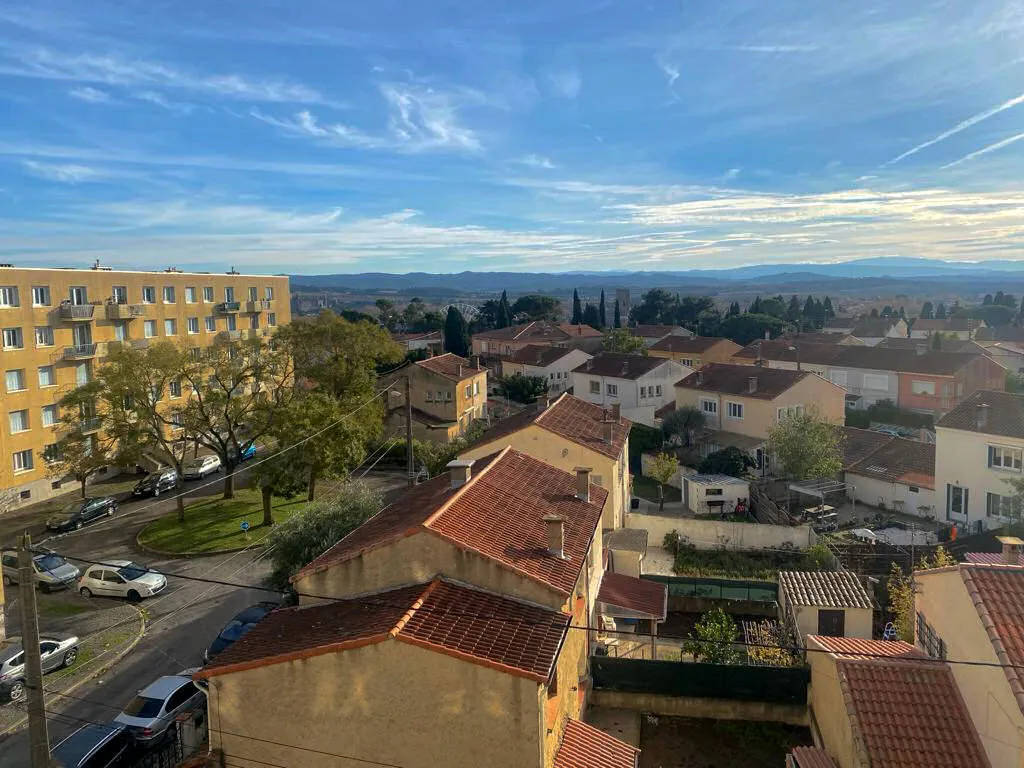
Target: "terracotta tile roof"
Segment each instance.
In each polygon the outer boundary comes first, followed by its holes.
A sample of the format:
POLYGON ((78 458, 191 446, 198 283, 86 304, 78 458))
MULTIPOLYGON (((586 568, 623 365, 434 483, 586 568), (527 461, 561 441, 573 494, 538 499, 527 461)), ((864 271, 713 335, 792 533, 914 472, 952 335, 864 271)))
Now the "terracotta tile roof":
POLYGON ((830 341, 810 341, 794 338, 777 340, 757 340, 735 353, 734 358, 746 360, 755 360, 759 358, 766 360, 795 363, 799 359, 801 363, 822 365, 826 364, 841 352, 842 346, 830 341))
POLYGON ((565 332, 560 330, 557 325, 542 321, 535 321, 529 323, 498 329, 493 329, 479 332, 473 335, 473 339, 498 340, 506 340, 513 341, 528 338, 538 338, 550 337, 554 340, 563 341, 566 336, 565 332))
POLYGON ((938 421, 935 426, 993 435, 1024 439, 1024 395, 988 390, 978 390, 972 393, 951 411, 938 421), (983 426, 979 426, 979 409, 982 405, 986 406, 983 426))
POLYGON ((898 318, 864 317, 857 320, 852 330, 852 335, 859 337, 879 337, 883 336, 898 323, 898 318))
POLYGON ((362 597, 275 611, 198 673, 203 677, 334 652, 391 639, 413 644, 541 682, 549 680, 572 616, 440 579, 429 583, 400 588, 362 597))
POLYGON ((850 427, 843 427, 844 439, 842 444, 843 460, 844 469, 852 466, 895 439, 890 435, 875 431, 850 427))
POLYGON ((990 768, 990 764, 969 712, 948 665, 922 660, 903 659, 883 660, 840 659, 835 664, 857 752, 862 756, 861 764, 883 766, 887 768, 990 768))
MULTIPOLYGON (((963 554, 965 561, 970 564, 987 565, 1007 565, 1002 552, 968 552, 963 554)), ((1018 551, 1016 565, 1024 565, 1024 552, 1018 551)))
POLYGON ((631 335, 644 338, 655 338, 660 339, 668 335, 677 334, 681 331, 684 331, 684 335, 688 336, 692 334, 680 326, 670 325, 648 324, 642 324, 627 329, 631 335))
POLYGON ((639 355, 605 352, 601 352, 575 369, 573 373, 585 373, 597 376, 602 376, 632 380, 636 380, 663 365, 668 365, 672 362, 665 358, 651 357, 639 355))
POLYGON ((362 552, 387 545, 405 536, 429 533, 443 537, 461 548, 473 551, 566 595, 573 590, 595 534, 608 493, 604 488, 591 484, 589 504, 575 497, 576 477, 509 447, 499 453, 473 462, 471 480, 453 491, 447 472, 412 489, 340 541, 293 577, 293 581, 356 557, 362 552), (565 517, 565 560, 548 554, 544 515, 556 514, 565 517))
POLYGON ((503 438, 534 424, 551 433, 616 460, 621 454, 633 422, 621 417, 612 426, 611 442, 605 440, 605 418, 611 418, 610 413, 601 406, 584 401, 569 394, 565 393, 541 411, 532 407, 499 422, 470 447, 497 443, 503 438))
POLYGON ((796 768, 837 768, 836 764, 825 750, 815 747, 794 747, 790 753, 795 761, 796 768))
POLYGON ((586 324, 574 324, 560 323, 557 327, 571 337, 594 338, 603 338, 603 333, 599 330, 586 324))
POLYGON ((521 364, 545 367, 557 361, 576 350, 569 347, 556 347, 548 345, 527 345, 506 358, 510 361, 521 364))
POLYGON ((807 371, 800 371, 726 364, 711 363, 704 366, 698 371, 677 382, 674 386, 681 388, 761 399, 773 399, 789 389, 796 383, 813 374, 807 371), (750 391, 750 379, 756 379, 756 388, 754 392, 750 391))
POLYGON ((602 603, 640 613, 662 620, 667 617, 667 585, 614 572, 604 572, 597 599, 602 603))
POLYGON ((856 659, 868 659, 882 657, 917 659, 924 659, 928 658, 925 654, 913 645, 902 641, 889 641, 816 635, 809 635, 807 639, 809 647, 819 647, 838 657, 856 659))
POLYGON ((966 318, 924 319, 917 318, 913 325, 913 330, 938 331, 950 331, 963 332, 980 328, 984 325, 982 320, 966 318))
POLYGON ((852 466, 846 467, 846 471, 859 475, 907 485, 922 486, 935 489, 935 465, 936 445, 902 438, 891 438, 890 440, 852 466))
POLYGON ((943 376, 952 376, 979 356, 975 354, 928 350, 920 354, 917 349, 905 349, 877 346, 842 346, 829 363, 832 368, 850 368, 943 376))
POLYGON ((651 346, 650 350, 684 354, 687 353, 700 354, 705 352, 720 343, 734 344, 731 340, 715 337, 690 337, 669 335, 661 339, 651 346))
POLYGON ((468 360, 452 353, 445 354, 432 357, 413 363, 424 369, 453 380, 459 381, 486 371, 485 368, 476 367, 468 360))
POLYGON ((783 571, 779 573, 779 588, 784 591, 790 604, 800 606, 872 608, 872 603, 864 587, 853 573, 848 571, 783 571))
MULTIPOLYGON (((976 354, 984 354, 986 349, 974 341, 949 338, 942 338, 941 348, 937 351, 976 354)), ((926 349, 931 349, 931 341, 927 339, 907 338, 883 338, 876 347, 883 348, 890 348, 910 350, 919 350, 922 346, 926 349)))
POLYGON ((566 724, 561 744, 555 757, 553 768, 636 768, 640 750, 601 731, 578 720, 570 719, 566 724))

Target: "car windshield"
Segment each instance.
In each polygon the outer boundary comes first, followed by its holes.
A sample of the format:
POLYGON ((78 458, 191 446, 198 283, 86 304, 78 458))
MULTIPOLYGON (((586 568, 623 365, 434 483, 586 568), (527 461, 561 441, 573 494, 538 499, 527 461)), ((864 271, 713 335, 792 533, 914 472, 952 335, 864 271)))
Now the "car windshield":
POLYGON ((189 467, 201 467, 205 463, 206 459, 201 457, 195 458, 189 461, 186 466, 189 467))
POLYGON ((133 563, 129 563, 129 564, 118 569, 118 574, 128 581, 136 580, 147 573, 148 569, 143 566, 133 563))
POLYGON ((69 504, 62 508, 60 516, 65 517, 71 517, 79 513, 83 506, 83 501, 77 501, 69 504))
POLYGON ((137 696, 124 710, 124 714, 131 717, 144 718, 153 718, 159 715, 163 705, 163 700, 141 696, 137 696))
POLYGON ((61 556, 50 554, 52 555, 44 555, 35 558, 35 562, 39 569, 45 571, 54 571, 67 563, 61 556))
POLYGON ((159 472, 149 473, 144 479, 143 482, 156 482, 161 478, 163 473, 159 472))
POLYGON ((237 620, 233 620, 224 628, 220 634, 220 638, 226 641, 233 642, 239 639, 252 629, 256 625, 253 623, 245 623, 237 620))

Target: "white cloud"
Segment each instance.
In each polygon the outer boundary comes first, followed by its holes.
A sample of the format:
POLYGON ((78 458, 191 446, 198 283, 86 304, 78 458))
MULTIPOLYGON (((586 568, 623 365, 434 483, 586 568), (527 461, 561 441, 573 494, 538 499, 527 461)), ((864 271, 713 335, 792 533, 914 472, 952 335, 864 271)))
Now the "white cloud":
POLYGON ((75 164, 49 164, 26 160, 23 165, 27 171, 41 178, 52 181, 73 184, 95 180, 100 174, 92 168, 75 164))
POLYGON ((529 154, 515 159, 515 162, 530 167, 551 170, 557 167, 549 158, 535 154, 529 154))
POLYGON ((70 89, 67 93, 74 98, 91 103, 102 103, 110 101, 110 96, 107 92, 86 86, 70 89))
POLYGON ((553 71, 546 73, 546 79, 550 88, 554 95, 567 99, 574 99, 578 96, 583 84, 582 77, 578 71, 572 68, 561 70, 553 71))
POLYGON ((660 58, 658 58, 658 64, 662 72, 667 77, 667 84, 670 90, 674 92, 674 88, 675 82, 679 79, 681 72, 678 64, 673 63, 660 58))
POLYGON ((735 179, 740 175, 741 169, 736 167, 734 167, 726 171, 721 177, 721 181, 731 181, 735 179))
POLYGON ((972 152, 960 158, 941 167, 943 169, 951 168, 973 159, 1003 148, 1024 139, 1024 133, 1019 133, 972 152))
POLYGON ((133 94, 133 98, 142 101, 153 104, 169 111, 179 114, 189 114, 194 110, 195 105, 183 102, 175 102, 168 99, 161 93, 154 91, 142 91, 133 94))

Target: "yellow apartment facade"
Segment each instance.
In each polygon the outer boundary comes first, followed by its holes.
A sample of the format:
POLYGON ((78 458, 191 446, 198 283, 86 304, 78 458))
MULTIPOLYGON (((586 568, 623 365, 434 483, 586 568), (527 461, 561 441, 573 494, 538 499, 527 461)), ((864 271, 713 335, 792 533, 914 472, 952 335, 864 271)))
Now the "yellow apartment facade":
POLYGON ((181 272, 174 269, 159 272, 109 270, 98 266, 90 269, 23 268, 0 266, 0 323, 3 381, 0 437, 0 506, 8 508, 40 501, 70 488, 63 479, 48 477, 43 451, 56 441, 60 415, 57 402, 75 386, 88 382, 113 344, 145 345, 160 340, 206 346, 218 338, 242 338, 265 333, 290 321, 289 283, 286 276, 181 272))

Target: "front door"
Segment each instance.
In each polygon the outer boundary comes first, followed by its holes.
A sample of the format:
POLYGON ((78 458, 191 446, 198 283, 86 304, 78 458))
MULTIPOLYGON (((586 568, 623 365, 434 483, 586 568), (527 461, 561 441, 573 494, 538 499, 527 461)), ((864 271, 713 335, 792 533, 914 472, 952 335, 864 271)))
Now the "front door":
POLYGON ((845 610, 818 609, 818 627, 817 634, 822 636, 841 637, 845 637, 845 610))
POLYGON ((947 485, 947 519, 951 520, 960 517, 968 517, 969 489, 960 486, 952 485, 947 485))

